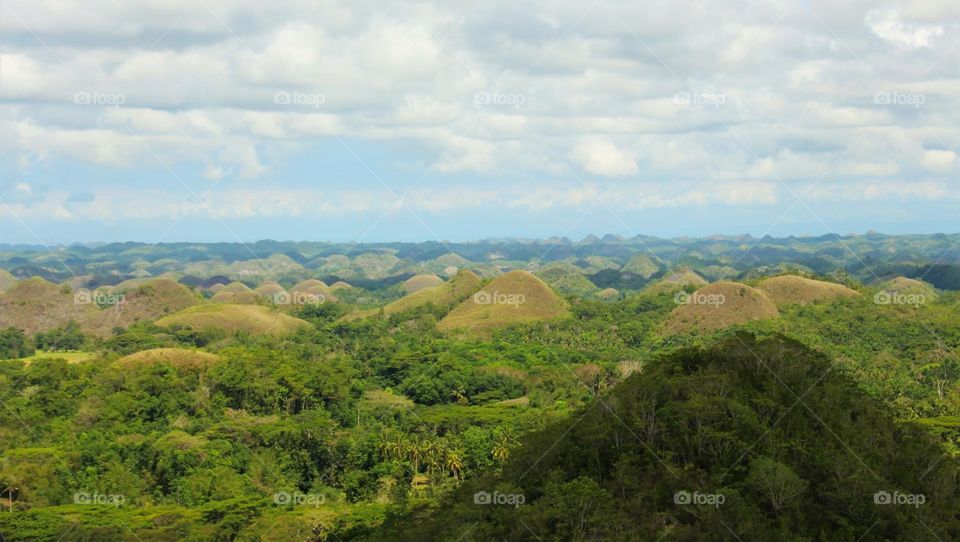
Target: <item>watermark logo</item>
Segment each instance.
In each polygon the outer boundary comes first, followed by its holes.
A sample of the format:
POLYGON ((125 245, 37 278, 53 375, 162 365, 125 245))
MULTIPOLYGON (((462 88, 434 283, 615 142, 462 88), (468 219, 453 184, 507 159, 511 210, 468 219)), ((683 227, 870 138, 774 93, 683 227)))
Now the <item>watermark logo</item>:
POLYGON ((318 108, 326 103, 326 97, 324 94, 315 92, 307 93, 296 91, 279 91, 274 94, 274 104, 285 106, 298 106, 318 108))
POLYGON ((326 301, 326 297, 322 294, 314 294, 302 292, 279 292, 273 295, 273 302, 278 305, 315 305, 322 304, 326 301))
POLYGON ((678 305, 706 305, 716 308, 725 303, 725 295, 717 293, 708 294, 699 292, 689 293, 681 291, 674 294, 674 302, 678 305))
POLYGON ((898 491, 890 492, 882 490, 874 493, 874 503, 878 505, 902 505, 913 506, 917 508, 926 503, 926 497, 922 494, 913 494, 901 493, 898 491))
POLYGON ((674 504, 683 506, 690 505, 698 505, 713 506, 718 509, 725 501, 725 495, 718 493, 701 493, 696 491, 692 492, 686 490, 682 490, 675 493, 673 498, 674 504))
POLYGON ((693 106, 709 106, 718 108, 726 104, 726 95, 724 94, 715 92, 711 89, 700 91, 686 91, 680 92, 674 95, 674 102, 680 105, 693 106))
POLYGON ((479 92, 474 95, 474 104, 477 106, 508 106, 517 109, 521 108, 527 101, 524 94, 516 93, 505 93, 498 91, 489 92, 488 91, 479 92))
POLYGON ((281 491, 273 495, 273 501, 276 505, 285 506, 304 506, 302 505, 313 506, 316 508, 325 503, 326 499, 325 495, 319 494, 308 494, 297 492, 292 493, 281 491))
POLYGON ((73 495, 73 500, 75 504, 86 505, 111 505, 118 507, 124 504, 126 500, 124 496, 120 494, 101 494, 97 492, 90 493, 88 492, 78 492, 73 495))
POLYGON ((125 303, 125 295, 119 294, 96 292, 92 292, 86 289, 78 289, 74 294, 74 305, 86 305, 95 304, 99 306, 118 306, 125 303))
POLYGON ((73 98, 74 104, 79 105, 107 106, 120 107, 126 103, 126 98, 124 94, 114 93, 106 93, 98 91, 91 92, 87 91, 81 91, 74 93, 73 98))
POLYGON ((478 305, 508 305, 517 308, 527 300, 524 294, 512 294, 502 293, 497 291, 489 292, 482 290, 474 294, 473 299, 474 303, 478 305))
POLYGON ((517 508, 525 503, 525 495, 514 493, 501 493, 497 491, 492 492, 480 491, 474 494, 474 504, 481 505, 508 505, 517 508))
POLYGON ((924 94, 908 93, 902 93, 897 91, 889 92, 875 92, 873 100, 875 105, 913 106, 911 107, 918 108, 925 104, 926 98, 924 94))
POLYGON ((878 305, 905 305, 917 307, 926 303, 926 296, 923 294, 905 294, 897 292, 881 291, 874 295, 874 303, 878 305))

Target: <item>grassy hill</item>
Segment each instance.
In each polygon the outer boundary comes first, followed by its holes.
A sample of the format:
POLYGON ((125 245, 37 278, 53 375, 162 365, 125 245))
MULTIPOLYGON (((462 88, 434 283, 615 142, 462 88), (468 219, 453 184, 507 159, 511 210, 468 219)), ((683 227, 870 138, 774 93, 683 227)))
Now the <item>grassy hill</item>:
POLYGON ((860 294, 856 291, 839 284, 810 279, 794 275, 783 275, 766 279, 759 282, 756 287, 767 293, 774 302, 779 306, 791 304, 806 304, 819 301, 828 300, 844 297, 855 297, 860 294))
POLYGON ((388 316, 431 304, 437 307, 446 309, 460 302, 478 290, 481 285, 481 280, 472 271, 462 270, 453 278, 444 284, 431 288, 421 290, 388 304, 381 309, 373 309, 351 313, 344 317, 348 321, 377 315, 381 312, 388 316))
POLYGON ((546 283, 527 271, 512 271, 494 279, 455 308, 437 324, 438 329, 445 331, 461 329, 473 332, 485 332, 492 329, 518 323, 550 320, 570 315, 565 301, 552 290, 546 283))
POLYGON ((177 348, 158 348, 138 352, 121 358, 114 362, 116 366, 125 368, 151 366, 159 364, 169 364, 178 368, 193 369, 202 369, 216 364, 222 361, 217 356, 203 351, 177 348))
POLYGON ((870 541, 955 540, 960 536, 958 460, 944 454, 939 442, 917 426, 900 423, 880 404, 840 371, 830 371, 832 361, 782 337, 761 341, 742 333, 706 349, 688 349, 655 360, 587 408, 524 438, 512 452, 501 472, 469 480, 447 497, 437 509, 422 508, 389 521, 372 533, 335 534, 343 540, 385 541, 422 540, 473 542, 489 540, 725 541, 870 541), (885 504, 883 495, 923 495, 923 505, 885 504), (803 393, 803 408, 796 408, 798 393, 803 393))
POLYGON ((443 279, 434 274, 419 274, 408 279, 402 284, 402 288, 408 295, 424 289, 438 286, 444 283, 443 279))
POLYGON ((0 293, 4 292, 16 284, 17 280, 13 275, 4 269, 0 269, 0 293))
POLYGON ((923 296, 925 302, 932 302, 938 298, 936 291, 932 286, 920 280, 900 276, 884 282, 880 285, 881 291, 892 295, 911 296, 923 296))
POLYGON ((301 327, 309 326, 308 322, 256 305, 209 304, 191 307, 161 319, 156 322, 160 327, 184 326, 199 330, 221 330, 228 333, 243 332, 254 334, 285 335, 294 332, 301 327))
POLYGON ((29 334, 46 331, 62 326, 71 321, 82 322, 98 311, 97 306, 84 299, 76 300, 73 291, 66 285, 57 285, 40 278, 35 277, 18 283, 0 295, 0 328, 15 327, 29 334))
POLYGON ((624 264, 620 270, 621 272, 634 274, 642 277, 648 279, 661 270, 662 262, 646 254, 637 254, 624 264))
POLYGON ((692 270, 687 269, 669 273, 661 279, 649 285, 644 289, 651 293, 674 292, 689 286, 699 288, 708 284, 709 282, 692 270))
POLYGON ((665 323, 666 334, 689 333, 706 333, 716 331, 733 325, 755 320, 777 318, 779 314, 777 307, 770 297, 764 292, 740 283, 730 282, 717 282, 699 289, 692 294, 677 293, 677 300, 679 304, 670 314, 665 323))
POLYGON ((115 306, 102 309, 79 322, 85 331, 103 337, 111 335, 114 328, 125 328, 138 321, 148 321, 157 319, 203 302, 202 298, 184 286, 170 279, 155 279, 123 293, 123 301, 115 306))
POLYGON ((215 303, 234 304, 256 304, 260 298, 251 288, 240 282, 233 282, 220 289, 210 300, 215 303))

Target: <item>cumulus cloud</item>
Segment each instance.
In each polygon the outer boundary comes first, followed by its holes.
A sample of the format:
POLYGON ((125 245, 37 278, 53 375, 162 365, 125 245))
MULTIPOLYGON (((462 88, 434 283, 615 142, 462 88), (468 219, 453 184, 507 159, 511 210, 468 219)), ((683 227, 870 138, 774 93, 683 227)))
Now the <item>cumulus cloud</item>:
POLYGON ((448 2, 395 3, 376 0, 298 0, 268 4, 251 0, 222 0, 133 3, 98 0, 84 4, 7 0, 0 23, 0 43, 4 51, 0 106, 0 150, 34 188, 29 195, 15 188, 4 198, 26 214, 39 210, 70 220, 138 216, 118 209, 132 209, 175 216, 265 216, 288 203, 293 212, 378 212, 385 197, 347 188, 341 171, 300 171, 284 165, 312 155, 347 154, 340 141, 357 150, 356 171, 408 183, 425 170, 448 181, 454 191, 418 195, 422 212, 448 212, 462 202, 542 211, 590 205, 604 190, 578 183, 582 172, 598 181, 622 178, 630 187, 609 191, 603 201, 629 208, 713 205, 770 205, 782 199, 780 183, 801 184, 823 179, 838 193, 864 197, 893 192, 917 199, 960 190, 945 177, 955 171, 960 119, 953 44, 960 40, 960 11, 953 2, 903 0, 895 9, 855 0, 836 11, 785 1, 708 6, 699 2, 606 0, 594 6, 551 0, 524 6, 497 0, 465 10, 448 2), (221 203, 183 202, 181 180, 227 190, 221 203), (277 202, 255 188, 268 182, 287 199, 277 202), (506 180, 511 190, 495 191, 488 185, 506 180), (299 203, 297 198, 321 198, 317 207, 299 203), (92 194, 90 202, 69 194, 92 194), (31 176, 43 173, 44 187, 31 176), (158 174, 139 178, 145 168, 158 174))
POLYGON ((616 177, 628 175, 637 172, 638 168, 635 160, 630 154, 619 148, 612 142, 606 139, 599 139, 594 138, 583 140, 577 143, 573 151, 573 157, 587 172, 598 175, 616 177))

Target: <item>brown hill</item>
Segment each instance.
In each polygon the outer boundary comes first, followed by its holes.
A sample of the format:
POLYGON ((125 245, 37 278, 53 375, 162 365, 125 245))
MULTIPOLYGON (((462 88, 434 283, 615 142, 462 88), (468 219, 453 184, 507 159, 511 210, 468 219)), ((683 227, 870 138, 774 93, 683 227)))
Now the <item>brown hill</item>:
POLYGON ((677 293, 676 298, 679 305, 670 314, 665 323, 665 330, 668 334, 685 333, 708 333, 734 325, 756 320, 769 319, 778 317, 779 313, 775 304, 766 293, 743 284, 723 281, 707 285, 692 294, 677 293))
POLYGON ((779 306, 793 304, 807 304, 823 300, 830 300, 842 297, 854 297, 859 295, 856 291, 839 284, 815 280, 793 275, 783 275, 764 279, 757 284, 757 288, 767 293, 772 300, 779 306))
POLYGON ((540 279, 528 271, 519 270, 512 271, 494 279, 455 308, 437 324, 438 329, 445 331, 461 329, 482 334, 493 329, 519 323, 551 320, 569 315, 569 311, 565 301, 540 279))
POLYGON ((315 279, 309 279, 301 282, 297 284, 292 288, 290 290, 291 293, 304 292, 312 288, 319 288, 323 291, 329 291, 329 286, 322 281, 315 279))
POLYGON ((0 295, 0 328, 15 327, 29 334, 47 331, 64 325, 71 321, 81 322, 98 310, 89 295, 79 295, 76 299, 73 291, 66 285, 55 285, 37 276, 17 283, 8 290, 0 295))
POLYGON ((338 281, 329 286, 330 292, 335 292, 339 290, 348 289, 353 288, 349 283, 342 281, 338 281))
POLYGON ((935 300, 937 297, 936 290, 930 285, 920 280, 900 276, 881 284, 881 290, 889 294, 910 295, 922 295, 927 302, 935 300))
POLYGON ((304 326, 309 326, 308 322, 271 310, 267 307, 256 305, 206 304, 188 308, 156 321, 157 325, 164 327, 177 326, 184 326, 199 330, 220 330, 230 333, 241 331, 253 334, 268 334, 277 336, 289 334, 304 326))
POLYGON ((203 351, 177 348, 158 348, 135 353, 117 360, 114 365, 118 367, 127 368, 149 366, 166 363, 178 368, 193 369, 202 369, 216 364, 221 361, 219 357, 203 351))
POLYGON ((438 286, 444 283, 443 279, 433 274, 420 274, 410 278, 405 281, 402 286, 403 290, 408 294, 414 293, 421 290, 438 286))
POLYGON ((233 282, 219 290, 210 300, 215 303, 234 304, 255 304, 259 301, 259 297, 251 288, 240 282, 233 282))
POLYGON ((651 284, 647 287, 647 291, 654 293, 673 292, 682 289, 687 286, 691 286, 699 288, 708 284, 706 280, 695 272, 691 270, 681 270, 669 274, 665 276, 660 280, 651 284))
POLYGON ((344 317, 345 320, 353 320, 377 315, 382 311, 384 315, 390 315, 431 304, 443 308, 451 308, 456 304, 462 301, 479 289, 481 285, 481 279, 470 270, 461 270, 450 281, 435 287, 421 290, 388 304, 381 309, 373 309, 353 312, 344 317))
POLYGON ((264 281, 253 291, 259 296, 270 299, 274 298, 278 294, 285 293, 286 291, 280 284, 275 281, 264 281))
POLYGON ((9 289, 17 283, 17 279, 11 274, 6 270, 0 268, 0 293, 1 293, 9 289))
POLYGON ((169 279, 154 279, 140 286, 124 292, 117 298, 119 302, 115 305, 92 314, 80 323, 86 332, 103 337, 111 335, 113 328, 125 328, 140 320, 151 321, 204 302, 202 298, 183 285, 169 279))

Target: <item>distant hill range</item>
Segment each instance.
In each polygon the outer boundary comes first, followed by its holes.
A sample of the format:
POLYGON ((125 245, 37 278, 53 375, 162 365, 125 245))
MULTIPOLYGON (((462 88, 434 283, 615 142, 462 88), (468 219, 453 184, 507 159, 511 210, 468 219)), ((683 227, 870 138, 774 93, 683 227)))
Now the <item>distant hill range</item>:
POLYGON ((72 287, 96 288, 157 277, 171 278, 192 289, 240 281, 254 289, 266 280, 291 285, 309 279, 323 280, 328 285, 342 280, 362 289, 388 287, 412 279, 407 288, 440 284, 422 277, 452 278, 462 269, 469 269, 485 280, 517 269, 532 272, 563 293, 593 293, 609 289, 620 291, 639 290, 680 270, 689 270, 709 282, 724 280, 741 281, 789 272, 811 275, 841 275, 862 283, 877 284, 898 276, 920 279, 941 290, 960 290, 960 234, 896 235, 869 233, 782 238, 735 235, 667 239, 640 235, 631 238, 592 235, 578 241, 561 237, 540 240, 494 239, 473 242, 371 243, 276 242, 267 240, 250 243, 120 243, 42 247, 31 245, 0 245, 0 291, 13 287, 11 279, 39 277, 54 283, 68 282, 72 287))

